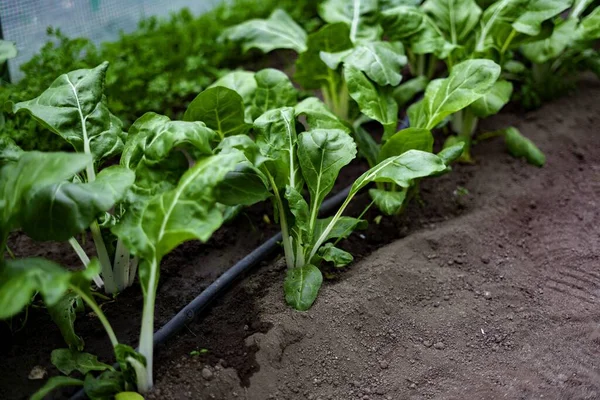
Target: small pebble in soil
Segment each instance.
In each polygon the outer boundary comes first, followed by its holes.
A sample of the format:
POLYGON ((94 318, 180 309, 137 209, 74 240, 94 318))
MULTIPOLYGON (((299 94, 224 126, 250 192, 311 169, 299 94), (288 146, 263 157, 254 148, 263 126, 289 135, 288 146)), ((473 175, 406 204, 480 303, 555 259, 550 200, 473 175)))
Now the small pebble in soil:
POLYGON ((481 259, 482 263, 487 264, 489 264, 490 260, 490 258, 488 256, 484 255, 480 257, 482 258, 481 259))
POLYGON ((380 368, 383 369, 387 369, 389 365, 386 361, 383 360, 379 362, 380 368))
POLYGON ((213 378, 213 374, 211 370, 206 367, 204 367, 201 373, 203 378, 207 380, 211 380, 213 378))
POLYGON ((484 291, 483 295, 485 299, 490 300, 492 299, 492 295, 490 291, 484 291))
POLYGON ((431 341, 427 340, 425 340, 424 342, 423 340, 423 345, 426 347, 431 347, 433 343, 431 341))
POLYGON ((44 379, 44 378, 47 374, 47 370, 43 367, 39 365, 37 365, 33 367, 28 376, 28 379, 33 380, 39 380, 44 379))
POLYGON ((440 350, 446 349, 445 348, 445 344, 442 342, 437 342, 436 344, 435 342, 434 348, 440 350))

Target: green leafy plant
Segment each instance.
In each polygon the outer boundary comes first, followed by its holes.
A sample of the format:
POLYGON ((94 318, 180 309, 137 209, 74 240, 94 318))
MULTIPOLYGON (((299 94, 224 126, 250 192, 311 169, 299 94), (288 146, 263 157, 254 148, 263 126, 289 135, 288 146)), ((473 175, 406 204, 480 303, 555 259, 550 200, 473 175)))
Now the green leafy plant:
POLYGON ((272 198, 275 217, 281 226, 283 247, 288 271, 284 285, 285 298, 288 304, 299 310, 308 310, 315 300, 323 279, 319 266, 323 262, 330 262, 336 267, 342 267, 352 262, 352 255, 335 246, 335 241, 348 236, 354 230, 365 225, 365 220, 343 216, 345 209, 358 192, 372 182, 392 182, 403 188, 410 186, 414 180, 441 173, 447 169, 443 159, 431 153, 413 150, 385 159, 365 173, 355 181, 346 199, 333 216, 328 218, 319 218, 318 212, 323 201, 332 189, 340 170, 356 156, 356 145, 347 130, 330 127, 341 124, 317 98, 308 98, 294 107, 284 107, 268 110, 255 120, 253 126, 255 141, 250 140, 247 136, 232 136, 221 143, 219 148, 222 153, 228 153, 231 149, 242 150, 246 156, 246 161, 238 166, 235 172, 228 175, 219 189, 219 201, 225 204, 252 204, 267 198, 272 198), (304 132, 299 120, 300 116, 305 117, 310 130, 304 132), (306 190, 309 195, 307 200, 303 194, 306 190))
POLYGON ((105 160, 120 154, 126 134, 121 130, 121 121, 109 112, 103 92, 105 74, 109 63, 104 63, 93 69, 81 69, 62 75, 45 91, 35 99, 14 104, 11 109, 15 113, 23 112, 30 115, 43 126, 69 143, 75 151, 92 157, 83 173, 71 182, 62 182, 39 191, 30 201, 23 227, 27 234, 37 240, 68 240, 84 265, 88 265, 90 259, 71 232, 80 233, 90 229, 102 269, 102 279, 94 279, 99 286, 104 284, 106 292, 112 294, 123 290, 132 284, 137 266, 137 260, 131 257, 125 247, 119 242, 111 249, 112 239, 106 240, 99 225, 113 223, 112 219, 119 217, 119 205, 135 178, 131 170, 118 166, 112 166, 99 170, 105 160), (116 207, 114 214, 106 213, 116 207), (96 218, 103 213, 102 220, 96 218))
POLYGON ((600 7, 592 8, 591 1, 575 1, 567 17, 559 16, 552 20, 552 30, 550 35, 544 39, 524 44, 520 50, 526 60, 524 64, 515 62, 509 72, 512 78, 522 83, 520 91, 517 95, 524 106, 529 109, 538 107, 545 101, 551 100, 572 89, 580 72, 591 71, 600 77, 600 54, 596 48, 595 43, 600 37, 600 7))

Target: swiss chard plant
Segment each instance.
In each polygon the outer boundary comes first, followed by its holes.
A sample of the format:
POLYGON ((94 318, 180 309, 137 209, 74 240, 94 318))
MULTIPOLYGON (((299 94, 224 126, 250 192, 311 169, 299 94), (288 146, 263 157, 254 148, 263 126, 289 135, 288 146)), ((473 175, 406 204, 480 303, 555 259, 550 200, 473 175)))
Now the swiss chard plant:
POLYGON ((126 135, 122 130, 121 121, 108 110, 103 92, 105 75, 109 63, 103 63, 96 68, 76 70, 62 75, 55 80, 52 85, 37 98, 11 105, 13 113, 27 113, 43 126, 69 143, 76 152, 89 156, 90 160, 83 173, 77 175, 69 182, 62 182, 36 192, 27 208, 28 214, 23 223, 23 228, 28 235, 37 240, 67 240, 86 267, 91 261, 72 232, 80 234, 89 228, 101 267, 101 278, 94 279, 99 286, 104 285, 106 293, 113 294, 123 290, 132 284, 137 269, 137 259, 130 256, 126 247, 101 226, 112 226, 122 213, 120 205, 135 177, 132 171, 120 166, 110 166, 100 170, 104 162, 121 153, 126 135))
POLYGON ((322 3, 319 8, 319 14, 327 24, 314 33, 308 34, 299 26, 282 10, 277 10, 267 19, 257 19, 248 21, 225 31, 223 36, 230 40, 242 42, 245 50, 256 48, 264 52, 268 52, 277 49, 293 49, 299 54, 296 64, 295 80, 306 90, 320 89, 325 102, 337 117, 346 122, 351 122, 359 116, 354 101, 364 100, 363 92, 364 86, 378 95, 386 97, 388 110, 375 110, 368 116, 382 123, 386 129, 394 129, 394 120, 397 108, 392 96, 392 88, 398 85, 402 79, 401 70, 406 62, 403 46, 398 42, 390 42, 382 40, 382 31, 372 17, 376 15, 377 1, 355 2, 343 2, 330 0, 322 3))
POLYGON ((573 88, 579 73, 585 71, 591 71, 600 77, 600 54, 595 45, 600 36, 600 7, 595 6, 591 1, 584 0, 574 2, 567 16, 557 16, 552 21, 552 30, 549 36, 540 40, 524 44, 520 49, 521 54, 527 59, 524 63, 514 61, 511 66, 511 77, 522 84, 518 95, 522 104, 527 108, 537 108, 544 102, 555 98, 573 88))
POLYGON ((428 152, 413 150, 383 160, 365 173, 354 182, 346 199, 332 217, 319 218, 319 209, 324 199, 331 191, 341 169, 354 159, 357 152, 355 143, 347 130, 339 129, 340 123, 318 99, 310 98, 294 107, 285 107, 269 110, 256 119, 253 124, 254 140, 246 136, 232 136, 220 144, 222 154, 234 150, 242 150, 246 156, 246 161, 238 166, 234 172, 228 175, 219 189, 219 200, 225 204, 251 204, 266 198, 272 198, 275 217, 281 227, 285 259, 288 270, 284 285, 285 298, 288 304, 299 310, 305 310, 311 307, 316 298, 323 280, 319 266, 326 261, 337 267, 342 267, 352 262, 352 255, 335 246, 338 240, 347 236, 354 230, 364 225, 365 221, 343 215, 346 208, 359 191, 373 182, 392 182, 402 188, 410 186, 414 180, 441 173, 447 169, 444 159, 428 152), (302 115, 310 129, 305 132, 302 124, 297 124, 302 115))

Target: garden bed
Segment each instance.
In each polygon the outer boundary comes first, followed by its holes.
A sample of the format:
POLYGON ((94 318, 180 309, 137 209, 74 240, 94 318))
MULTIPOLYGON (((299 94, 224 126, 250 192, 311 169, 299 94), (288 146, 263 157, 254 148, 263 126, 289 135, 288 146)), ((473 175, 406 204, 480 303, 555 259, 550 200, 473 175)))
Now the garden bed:
MULTIPOLYGON (((514 124, 535 141, 548 156, 548 163, 541 171, 506 155, 500 140, 476 146, 477 166, 455 166, 455 173, 423 183, 422 206, 414 201, 402 217, 371 224, 367 231, 355 233, 341 246, 351 250, 358 260, 341 274, 333 274, 313 308, 306 313, 295 312, 284 304, 281 287, 286 267, 279 259, 264 267, 225 296, 207 317, 190 324, 182 334, 158 349, 155 399, 213 398, 284 399, 315 398, 330 399, 431 397, 464 398, 468 394, 484 398, 553 395, 558 391, 568 398, 592 398, 600 393, 596 363, 600 351, 600 332, 593 322, 599 317, 593 306, 600 290, 600 273, 596 272, 598 241, 597 197, 600 192, 596 99, 600 96, 600 84, 590 80, 573 96, 526 115, 504 113, 483 122, 488 130, 514 124), (398 238, 406 238, 376 250, 398 238)), ((173 252, 162 265, 155 326, 161 326, 218 275, 278 230, 261 218, 269 209, 258 205, 219 232, 205 246, 192 241, 173 252)), ((32 393, 44 382, 28 380, 29 370, 40 364, 52 375, 58 372, 50 365, 50 353, 63 338, 44 310, 31 309, 26 326, 14 336, 3 331, 0 365, 0 399, 21 399, 32 393)), ((104 303, 103 308, 123 343, 136 343, 142 298, 137 287, 120 295, 117 303, 104 303)), ((18 235, 9 243, 17 255, 41 255, 75 267, 79 264, 68 245, 39 246, 18 235)), ((77 318, 77 330, 86 340, 86 350, 110 360, 112 350, 96 318, 90 315, 77 318)), ((362 171, 361 164, 343 171, 337 186, 342 187, 362 171)), ((349 210, 355 215, 369 202, 365 194, 349 210)), ((366 215, 371 222, 378 215, 374 209, 366 215)))

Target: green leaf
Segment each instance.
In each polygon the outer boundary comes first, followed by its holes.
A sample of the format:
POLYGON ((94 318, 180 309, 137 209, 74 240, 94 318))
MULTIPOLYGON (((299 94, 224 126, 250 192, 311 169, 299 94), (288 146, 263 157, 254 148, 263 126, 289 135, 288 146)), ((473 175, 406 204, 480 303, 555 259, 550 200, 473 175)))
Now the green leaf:
POLYGON ((510 154, 514 157, 521 158, 521 157, 525 158, 528 163, 540 167, 545 164, 545 156, 539 148, 529 139, 523 136, 517 128, 509 127, 504 130, 505 143, 510 154))
POLYGON ((393 96, 397 103, 399 108, 400 109, 404 108, 405 105, 419 93, 424 91, 427 86, 429 82, 428 78, 424 76, 418 76, 408 81, 403 83, 396 87, 393 91, 393 96))
POLYGON ((121 158, 121 164, 133 170, 144 159, 152 164, 167 158, 170 152, 177 148, 184 149, 196 158, 212 154, 211 143, 217 139, 217 134, 202 122, 171 121, 168 117, 151 112, 148 112, 136 120, 131 127, 121 158))
MULTIPOLYGON (((366 229, 368 225, 367 221, 350 217, 341 217, 336 220, 332 228, 321 242, 327 242, 328 240, 335 239, 346 238, 354 231, 358 229, 362 230, 366 229)), ((332 217, 321 219, 317 219, 313 233, 313 239, 315 240, 321 236, 333 219, 332 217)))
POLYGON ((470 108, 474 115, 480 118, 484 118, 498 113, 510 100, 513 89, 512 83, 505 80, 497 80, 494 84, 490 91, 471 104, 470 108))
POLYGON ((288 270, 284 283, 284 291, 287 304, 300 311, 305 311, 309 309, 315 301, 322 283, 323 279, 321 272, 316 266, 308 264, 302 267, 293 268, 288 270))
POLYGON ((0 168, 4 164, 8 162, 13 162, 18 160, 23 153, 23 150, 18 146, 15 143, 10 137, 6 136, 0 136, 0 168))
POLYGON ((298 158, 303 176, 310 194, 310 209, 315 217, 325 196, 331 191, 341 168, 349 164, 356 155, 356 146, 350 135, 343 131, 331 129, 317 129, 302 133, 298 140, 298 158))
POLYGON ((250 114, 253 119, 257 118, 265 112, 274 108, 297 105, 297 91, 292 84, 286 74, 278 70, 269 68, 261 70, 255 74, 255 78, 257 86, 250 109, 250 114))
POLYGON ((104 62, 94 69, 80 69, 62 75, 55 80, 49 88, 36 98, 13 105, 13 113, 24 111, 33 116, 41 125, 60 136, 74 147, 77 152, 90 153, 94 156, 94 160, 100 160, 118 154, 123 146, 123 135, 121 121, 109 112, 103 92, 105 75, 108 67, 108 62, 104 62))
POLYGON ((319 13, 322 19, 329 23, 337 23, 341 22, 347 24, 350 29, 350 39, 355 42, 360 39, 371 40, 376 40, 380 38, 382 32, 380 27, 374 23, 378 9, 378 4, 377 0, 350 0, 346 1, 334 0, 327 0, 319 5, 319 13))
POLYGON ((22 258, 24 259, 8 260, 0 265, 0 319, 5 319, 15 315, 28 305, 36 292, 40 293, 46 305, 50 307, 58 303, 65 294, 73 282, 85 281, 89 284, 94 276, 99 273, 99 267, 96 261, 92 261, 84 271, 71 272, 51 261, 40 258, 22 258))
POLYGON ((17 50, 15 45, 13 42, 4 40, 0 40, 0 64, 1 64, 8 60, 17 56, 17 50))
POLYGON ((569 46, 570 46, 575 38, 575 34, 577 27, 577 21, 573 19, 570 19, 563 22, 559 22, 555 27, 551 35, 547 38, 537 41, 523 44, 521 51, 526 58, 535 63, 541 64, 556 58, 569 46))
POLYGON ((243 51, 248 51, 249 49, 256 48, 266 53, 276 49, 291 49, 299 53, 306 51, 306 32, 283 10, 277 9, 270 15, 268 19, 252 19, 228 29, 223 32, 223 36, 232 41, 242 42, 243 51))
POLYGON ((91 374, 86 374, 84 382, 84 390, 87 396, 92 400, 106 400, 113 399, 115 395, 125 390, 125 383, 122 372, 117 371, 106 371, 96 378, 91 374))
POLYGON ((84 341, 76 334, 74 325, 77 311, 78 311, 80 298, 76 293, 68 291, 55 305, 47 306, 48 312, 54 323, 58 326, 65 341, 71 350, 75 350, 82 351, 84 347, 84 341))
POLYGON ((51 354, 51 362, 59 371, 65 375, 69 375, 74 371, 78 371, 84 375, 92 371, 98 371, 113 370, 113 367, 107 364, 98 361, 97 356, 87 353, 76 351, 69 349, 54 349, 51 354))
POLYGON ((359 153, 361 157, 366 159, 370 167, 374 166, 377 162, 379 155, 380 149, 380 145, 376 143, 370 133, 360 126, 356 126, 354 132, 354 138, 358 147, 359 153))
POLYGON ((362 113, 368 117, 377 121, 383 125, 386 132, 396 128, 398 115, 398 106, 390 93, 379 91, 371 81, 359 70, 349 65, 344 65, 344 74, 350 96, 357 102, 362 113))
POLYGON ((153 197, 137 210, 129 210, 119 224, 112 228, 113 233, 121 239, 132 253, 148 260, 159 260, 174 248, 185 241, 195 239, 202 241, 208 240, 214 231, 220 227, 223 221, 222 213, 215 207, 216 199, 216 187, 224 178, 245 157, 239 152, 233 152, 208 157, 198 162, 182 176, 177 187, 169 191, 153 197))
POLYGON ((336 247, 331 243, 327 243, 319 249, 317 254, 325 261, 333 263, 336 268, 341 268, 346 266, 354 260, 353 256, 349 253, 343 250, 336 247))
POLYGON ((369 194, 372 199, 379 210, 386 215, 390 215, 389 216, 398 214, 401 210, 404 203, 406 199, 407 193, 407 189, 402 190, 393 192, 391 191, 379 189, 370 189, 369 194))
POLYGON ((56 376, 51 378, 44 384, 45 385, 41 388, 30 397, 30 400, 43 400, 48 394, 57 389, 65 387, 76 386, 80 387, 84 385, 84 381, 77 379, 64 376, 56 376))
POLYGON ((357 179, 351 187, 350 194, 354 194, 371 182, 383 182, 394 183, 403 188, 409 187, 415 179, 422 178, 444 171, 446 167, 441 158, 433 154, 417 150, 410 150, 400 155, 388 158, 366 172, 357 179))
POLYGON ((248 206, 264 200, 271 196, 270 187, 267 177, 250 161, 246 160, 240 162, 233 171, 228 172, 226 176, 216 189, 216 197, 220 203, 227 205, 234 206, 241 205, 248 206))
POLYGON ((600 38, 600 7, 596 7, 592 12, 584 17, 581 21, 577 30, 577 40, 595 40, 600 38))
POLYGON ((102 170, 97 176, 95 181, 87 183, 80 183, 62 182, 31 191, 30 195, 26 196, 27 206, 24 210, 20 221, 25 232, 35 240, 44 241, 54 240, 59 241, 65 241, 88 228, 100 213, 108 211, 118 202, 124 199, 127 191, 134 182, 135 175, 132 171, 120 166, 112 166, 102 170))
POLYGON ((393 86, 397 86, 402 79, 401 70, 407 61, 402 44, 398 42, 372 41, 374 42, 361 43, 357 45, 349 55, 343 58, 343 62, 363 72, 373 81, 381 86, 389 85, 393 86))
POLYGON ((289 208, 294 217, 294 223, 292 224, 292 229, 296 231, 296 237, 301 239, 303 243, 309 243, 311 239, 311 233, 309 225, 310 217, 309 207, 303 196, 295 188, 288 186, 285 193, 285 197, 288 202, 289 208))
POLYGON ((428 152, 432 152, 434 140, 430 130, 419 128, 406 128, 389 137, 382 146, 379 154, 378 161, 380 162, 390 157, 400 155, 409 150, 419 150, 428 152))
MULTIPOLYGON (((437 154, 443 161, 445 165, 449 165, 453 162, 459 159, 463 153, 463 152, 466 147, 465 142, 461 141, 457 143, 450 143, 448 140, 445 144, 444 149, 437 154)), ((457 136, 451 136, 447 139, 455 138, 457 136)))
POLYGON ((222 86, 217 86, 203 91, 190 103, 184 115, 184 121, 201 121, 208 127, 218 133, 221 141, 224 137, 234 135, 245 134, 251 126, 245 123, 243 99, 239 94, 232 90, 222 86))
POLYGON ((327 107, 322 101, 315 97, 308 97, 294 106, 295 116, 305 115, 308 126, 313 129, 340 129, 350 133, 351 129, 337 118, 327 107))
POLYGON ((511 31, 528 36, 535 36, 541 33, 543 22, 559 14, 571 6, 571 0, 502 0, 494 3, 487 8, 484 12, 481 19, 481 27, 478 33, 475 51, 479 52, 483 52, 489 47, 494 46, 499 49, 506 46, 507 41, 511 40, 518 43, 518 40, 508 39, 515 35, 511 31))
POLYGON ((56 153, 25 152, 19 158, 17 162, 7 164, 0 168, 0 213, 0 240, 6 237, 20 216, 27 196, 35 188, 40 188, 70 178, 91 162, 91 156, 80 154, 56 153))
POLYGON ((479 22, 482 11, 474 0, 428 0, 422 5, 422 9, 427 13, 432 16, 438 28, 443 31, 447 40, 454 44, 464 43, 473 33, 473 31, 479 22))
POLYGON ((336 89, 341 83, 341 75, 327 66, 320 56, 321 52, 328 53, 337 53, 352 48, 353 45, 349 37, 349 28, 345 23, 327 24, 316 32, 309 35, 307 42, 307 51, 299 55, 296 61, 296 70, 294 78, 304 89, 319 89, 326 84, 336 89))
POLYGON ((144 397, 139 394, 140 393, 134 392, 122 392, 115 395, 115 400, 144 400, 144 397))
POLYGON ((300 172, 300 168, 296 156, 295 147, 298 139, 295 127, 294 110, 291 106, 278 109, 270 110, 262 115, 254 122, 256 138, 256 142, 262 155, 269 160, 265 164, 271 176, 274 178, 277 188, 282 189, 289 185, 297 189, 302 188, 302 180, 300 172))
POLYGON ((238 93, 242 98, 245 105, 249 105, 256 90, 257 84, 254 76, 254 72, 240 70, 238 71, 234 71, 227 74, 215 81, 210 87, 215 87, 220 86, 228 88, 238 93))
POLYGON ((412 105, 408 110, 411 127, 423 128, 431 130, 446 117, 468 106, 491 90, 500 73, 500 67, 491 60, 479 59, 471 59, 455 65, 448 78, 432 80, 427 87, 424 99, 412 105))

